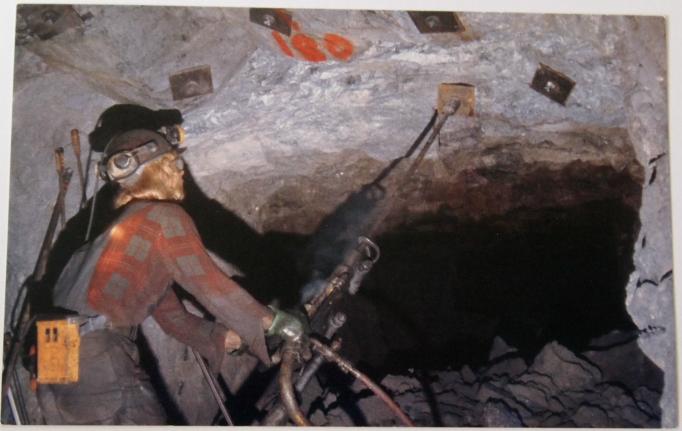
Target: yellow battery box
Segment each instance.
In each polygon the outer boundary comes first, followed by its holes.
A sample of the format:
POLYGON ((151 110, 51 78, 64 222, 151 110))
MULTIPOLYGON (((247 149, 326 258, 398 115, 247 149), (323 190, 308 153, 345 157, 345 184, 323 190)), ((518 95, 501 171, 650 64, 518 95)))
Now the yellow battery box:
POLYGON ((37 321, 37 380, 40 384, 64 384, 77 382, 79 377, 79 353, 80 343, 79 326, 76 320, 68 319, 37 321))

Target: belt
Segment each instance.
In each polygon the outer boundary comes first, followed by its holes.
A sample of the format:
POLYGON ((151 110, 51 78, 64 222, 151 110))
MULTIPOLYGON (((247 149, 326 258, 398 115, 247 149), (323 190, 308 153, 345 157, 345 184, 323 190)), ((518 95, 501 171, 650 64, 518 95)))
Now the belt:
POLYGON ((108 329, 113 328, 112 324, 106 316, 102 315, 89 317, 83 316, 79 316, 75 318, 76 321, 79 325, 79 333, 81 337, 89 333, 97 330, 108 329))
POLYGON ((110 320, 105 315, 99 315, 95 316, 81 316, 69 317, 79 325, 79 335, 82 337, 89 333, 100 330, 108 330, 114 333, 120 334, 134 342, 137 337, 137 326, 114 326, 110 320))

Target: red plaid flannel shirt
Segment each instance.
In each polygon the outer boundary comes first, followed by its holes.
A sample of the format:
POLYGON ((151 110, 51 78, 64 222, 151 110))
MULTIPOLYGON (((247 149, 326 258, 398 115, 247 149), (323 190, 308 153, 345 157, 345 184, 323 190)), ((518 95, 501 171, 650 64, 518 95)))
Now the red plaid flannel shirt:
POLYGON ((167 333, 198 351, 210 361, 213 369, 218 368, 224 352, 225 326, 235 331, 261 361, 269 365, 269 358, 265 345, 262 318, 271 314, 270 310, 258 302, 217 267, 203 245, 192 219, 178 204, 164 202, 152 202, 122 219, 110 232, 110 237, 96 266, 88 292, 88 302, 93 309, 109 317, 115 326, 137 325, 151 314, 167 333), (213 315, 220 324, 214 324, 187 312, 171 288, 174 280, 191 294, 213 315))

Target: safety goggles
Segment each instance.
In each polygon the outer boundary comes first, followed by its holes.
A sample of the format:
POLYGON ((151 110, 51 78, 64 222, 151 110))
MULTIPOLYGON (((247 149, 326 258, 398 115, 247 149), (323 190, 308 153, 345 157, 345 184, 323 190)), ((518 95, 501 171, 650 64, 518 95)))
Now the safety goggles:
POLYGON ((159 145, 154 139, 132 150, 124 151, 113 154, 104 162, 101 171, 110 181, 120 181, 133 175, 140 166, 162 155, 174 150, 178 151, 177 147, 166 145, 159 145))

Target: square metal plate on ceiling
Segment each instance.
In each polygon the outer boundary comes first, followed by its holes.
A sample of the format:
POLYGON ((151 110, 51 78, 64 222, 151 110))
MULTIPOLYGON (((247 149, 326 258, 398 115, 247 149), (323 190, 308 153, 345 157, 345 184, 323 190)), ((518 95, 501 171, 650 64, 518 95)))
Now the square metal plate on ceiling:
POLYGON ((249 11, 250 21, 279 32, 287 36, 291 36, 291 29, 292 15, 284 9, 252 8, 249 11))
POLYGON ((183 70, 170 76, 169 80, 173 97, 173 100, 178 100, 208 94, 213 92, 211 67, 206 65, 183 70))
POLYGON ((475 116, 475 86, 464 83, 440 83, 438 89, 438 104, 437 106, 438 112, 442 114, 445 104, 456 98, 460 101, 461 104, 455 113, 455 115, 469 116, 475 116))
POLYGON ((565 102, 575 85, 575 81, 564 74, 541 63, 536 71, 530 86, 536 91, 540 93, 562 105, 565 105, 565 102))
POLYGON ((456 13, 452 12, 428 11, 409 11, 408 13, 418 29, 422 33, 439 33, 452 32, 457 33, 465 30, 464 26, 459 19, 456 13))
POLYGON ((62 5, 18 5, 17 10, 26 23, 30 32, 36 35, 42 40, 47 40, 71 28, 75 28, 82 25, 83 21, 79 15, 72 6, 62 5))

